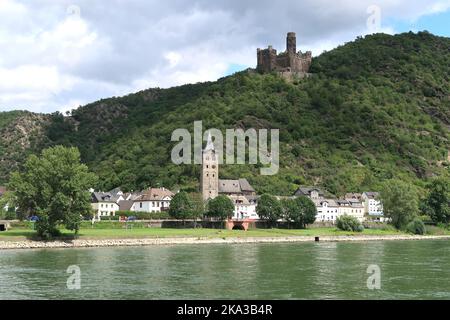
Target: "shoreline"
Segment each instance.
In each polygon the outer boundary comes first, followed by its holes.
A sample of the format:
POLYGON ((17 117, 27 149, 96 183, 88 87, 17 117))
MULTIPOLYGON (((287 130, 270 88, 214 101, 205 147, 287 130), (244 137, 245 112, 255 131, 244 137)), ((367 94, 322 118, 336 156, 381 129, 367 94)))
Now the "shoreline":
MULTIPOLYGON (((269 243, 292 243, 315 242, 315 236, 288 236, 286 237, 263 237, 233 238, 234 237, 222 238, 192 237, 168 238, 152 238, 130 239, 73 240, 61 241, 51 241, 47 242, 27 240, 17 241, 0 241, 0 250, 42 249, 84 248, 128 247, 135 247, 165 245, 182 245, 227 244, 246 244, 269 243)), ((450 235, 436 236, 396 235, 385 235, 381 236, 325 236, 319 237, 321 242, 358 242, 381 241, 389 241, 428 240, 450 240, 450 235)))

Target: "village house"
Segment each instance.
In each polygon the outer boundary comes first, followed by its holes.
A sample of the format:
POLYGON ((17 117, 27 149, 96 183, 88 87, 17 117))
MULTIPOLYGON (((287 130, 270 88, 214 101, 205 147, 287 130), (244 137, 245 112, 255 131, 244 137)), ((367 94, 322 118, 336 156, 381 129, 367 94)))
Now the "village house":
POLYGON ((238 196, 232 195, 228 197, 233 201, 235 207, 233 219, 244 220, 258 220, 259 218, 256 211, 258 196, 238 196))
POLYGON ((352 216, 356 218, 361 222, 363 222, 365 217, 364 216, 364 207, 362 203, 358 200, 354 199, 348 199, 350 200, 345 199, 341 200, 341 199, 336 201, 338 205, 338 215, 339 217, 345 215, 352 216))
POLYGON ((381 200, 379 200, 379 193, 377 192, 364 192, 361 198, 363 202, 365 209, 365 214, 371 217, 379 218, 383 217, 383 206, 381 200))
POLYGON ((298 197, 303 196, 305 196, 311 199, 312 200, 317 200, 324 199, 324 193, 321 189, 314 187, 301 187, 295 192, 294 196, 298 197))
POLYGON ((344 200, 345 199, 350 200, 357 200, 361 201, 362 199, 362 194, 360 193, 349 193, 345 194, 344 200))
POLYGON ((346 194, 344 199, 336 199, 329 197, 325 198, 325 192, 316 187, 301 187, 295 192, 294 196, 298 197, 301 196, 305 196, 311 199, 315 204, 317 211, 316 221, 321 222, 330 222, 335 223, 338 217, 345 215, 356 217, 361 223, 365 218, 365 212, 363 203, 361 201, 361 195, 356 193, 346 194))
POLYGON ((171 191, 165 188, 150 188, 144 191, 143 191, 141 195, 134 199, 130 211, 154 213, 157 212, 169 211, 170 203, 175 194, 171 191))
POLYGON ((94 218, 101 221, 101 217, 106 217, 115 216, 116 212, 119 211, 119 206, 117 202, 118 198, 110 193, 108 192, 91 192, 91 205, 94 211, 94 218))
POLYGON ((314 199, 316 200, 311 200, 313 201, 315 205, 317 210, 316 219, 317 222, 335 222, 339 214, 339 207, 337 203, 334 199, 314 199))

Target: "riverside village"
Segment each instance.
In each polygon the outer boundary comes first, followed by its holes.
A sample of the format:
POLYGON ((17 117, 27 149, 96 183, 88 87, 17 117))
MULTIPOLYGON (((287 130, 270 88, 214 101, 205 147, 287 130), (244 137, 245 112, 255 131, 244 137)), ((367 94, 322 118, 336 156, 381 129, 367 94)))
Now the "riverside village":
MULTIPOLYGON (((262 195, 258 194, 247 179, 238 177, 234 179, 220 179, 219 162, 210 134, 206 146, 202 151, 201 173, 199 179, 200 185, 199 189, 201 206, 206 207, 208 202, 220 196, 224 196, 228 198, 234 207, 233 212, 219 222, 225 220, 225 224, 213 224, 211 226, 233 230, 246 230, 266 224, 259 223, 263 218, 258 215, 258 205, 262 195)), ((136 192, 123 192, 120 187, 106 192, 91 190, 92 224, 102 221, 118 221, 123 222, 152 220, 161 222, 158 226, 167 226, 171 218, 169 213, 172 201, 178 192, 163 186, 159 186, 136 192)), ((383 213, 383 206, 378 193, 370 190, 362 190, 358 193, 347 193, 343 198, 338 198, 320 187, 312 186, 300 186, 296 192, 290 196, 271 196, 278 201, 292 200, 302 197, 308 198, 315 207, 315 219, 311 225, 329 227, 335 225, 339 217, 346 216, 353 217, 361 223, 368 221, 382 222, 386 220, 383 213)), ((297 52, 295 32, 288 32, 286 39, 286 51, 279 54, 271 45, 266 49, 257 49, 257 66, 254 72, 265 73, 275 73, 286 79, 307 77, 312 60, 312 53, 309 51, 305 53, 297 52)), ((0 221, 0 231, 7 231, 11 224, 6 221, 0 221)), ((287 220, 281 216, 276 220, 277 226, 282 226, 287 220)), ((7 191, 5 187, 0 187, 0 197, 7 191)), ((185 224, 187 219, 183 218, 183 227, 185 224)), ((174 220, 172 226, 178 226, 174 220)), ((205 218, 200 216, 194 220, 205 218)))
MULTIPOLYGON (((220 179, 219 170, 219 161, 210 135, 203 151, 200 181, 200 188, 203 201, 206 202, 221 195, 228 197, 234 205, 234 212, 226 224, 227 228, 244 229, 254 226, 256 221, 260 220, 257 210, 259 196, 247 179, 238 177, 232 180, 226 179, 220 179)), ((304 196, 310 199, 314 204, 317 212, 315 221, 319 225, 329 226, 335 224, 338 217, 345 215, 355 217, 361 222, 368 220, 375 221, 383 221, 383 206, 377 192, 365 191, 358 193, 348 193, 340 200, 321 188, 308 186, 301 186, 291 197, 281 196, 275 196, 278 200, 293 199, 304 196)), ((152 188, 139 192, 124 193, 118 188, 105 192, 92 192, 92 207, 95 213, 93 218, 98 221, 103 220, 108 220, 112 217, 119 216, 119 219, 128 219, 120 216, 123 212, 134 212, 136 217, 141 213, 147 213, 152 214, 168 212, 172 200, 176 193, 164 187, 158 188, 152 188)))

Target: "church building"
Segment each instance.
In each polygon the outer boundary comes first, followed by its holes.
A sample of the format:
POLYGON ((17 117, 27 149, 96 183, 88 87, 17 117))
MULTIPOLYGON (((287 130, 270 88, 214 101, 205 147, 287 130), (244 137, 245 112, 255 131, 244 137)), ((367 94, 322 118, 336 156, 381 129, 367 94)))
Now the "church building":
POLYGON ((247 179, 239 179, 233 180, 219 179, 219 160, 215 150, 211 135, 209 133, 206 147, 203 151, 202 155, 201 186, 201 191, 203 196, 203 200, 207 201, 215 198, 219 195, 226 195, 232 200, 235 205, 235 214, 234 218, 239 219, 244 219, 248 218, 253 219, 258 219, 256 212, 256 208, 257 198, 255 189, 250 184, 247 179))

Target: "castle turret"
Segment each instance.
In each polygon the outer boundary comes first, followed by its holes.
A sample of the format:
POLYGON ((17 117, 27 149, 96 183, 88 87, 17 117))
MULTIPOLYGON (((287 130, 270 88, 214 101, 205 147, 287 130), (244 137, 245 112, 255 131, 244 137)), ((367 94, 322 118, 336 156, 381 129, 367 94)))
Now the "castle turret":
POLYGON ((293 32, 289 32, 287 35, 287 52, 289 53, 293 53, 293 54, 297 53, 296 44, 296 33, 293 32))

